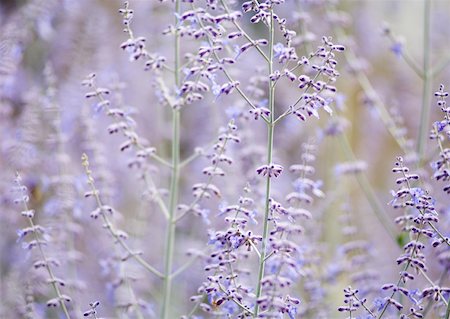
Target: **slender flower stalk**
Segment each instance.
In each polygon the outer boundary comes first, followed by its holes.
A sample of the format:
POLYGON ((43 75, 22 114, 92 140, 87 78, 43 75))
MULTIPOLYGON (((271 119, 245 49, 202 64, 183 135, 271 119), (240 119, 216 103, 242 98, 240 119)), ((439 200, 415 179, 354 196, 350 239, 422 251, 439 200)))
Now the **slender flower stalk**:
MULTIPOLYGON (((270 173, 268 173, 266 179, 265 202, 262 241, 262 247, 260 252, 258 276, 256 290, 256 300, 261 297, 262 291, 262 279, 264 276, 266 262, 269 228, 270 196, 271 198, 271 183, 272 177, 270 173)), ((267 130, 267 166, 272 165, 273 157, 273 149, 274 129, 275 127, 274 123, 275 105, 274 101, 275 97, 275 88, 273 83, 269 80, 269 90, 268 94, 269 98, 269 105, 270 113, 268 117, 267 130)), ((269 77, 273 72, 273 60, 274 32, 275 32, 274 28, 273 7, 270 10, 269 29, 270 27, 269 36, 269 56, 268 67, 269 77)), ((256 301, 254 309, 254 316, 257 317, 259 313, 259 303, 256 301)))
MULTIPOLYGON (((391 222, 387 217, 386 211, 380 203, 373 189, 370 184, 368 179, 364 172, 359 172, 361 173, 354 175, 372 209, 375 215, 391 239, 396 242, 395 232, 393 226, 391 222)), ((339 137, 343 150, 350 161, 356 159, 349 142, 347 136, 343 135, 339 137)))
MULTIPOLYGON (((179 192, 180 162, 180 125, 181 119, 180 108, 177 107, 172 109, 172 157, 171 176, 170 187, 169 210, 169 214, 167 222, 165 246, 165 256, 164 279, 163 295, 162 316, 163 319, 171 318, 170 311, 173 307, 171 300, 172 280, 172 272, 175 241, 176 223, 175 218, 179 192)), ((180 38, 179 31, 175 28, 174 59, 174 84, 177 91, 180 86, 180 38)), ((178 17, 181 13, 181 0, 175 0, 175 12, 178 17)), ((175 26, 179 23, 176 15, 175 20, 175 26)))
POLYGON ((83 153, 82 158, 82 164, 85 170, 85 173, 91 190, 85 193, 85 197, 94 197, 97 205, 97 208, 90 214, 92 218, 97 219, 100 215, 105 223, 105 227, 120 246, 128 253, 128 257, 134 258, 138 263, 151 273, 163 279, 164 275, 155 268, 149 264, 137 253, 131 250, 131 249, 125 241, 127 237, 124 232, 119 230, 113 225, 108 216, 107 213, 111 214, 113 211, 112 207, 105 205, 102 201, 100 197, 100 193, 95 184, 95 180, 90 169, 89 159, 87 155, 83 153))
MULTIPOLYGON (((406 155, 409 151, 407 141, 404 136, 398 136, 397 132, 400 131, 396 123, 392 118, 386 106, 373 86, 371 82, 361 67, 357 67, 353 70, 356 79, 369 100, 375 106, 384 125, 396 142, 406 155)), ((351 65, 356 63, 359 60, 351 48, 344 52, 347 63, 351 65)), ((340 25, 334 27, 338 42, 341 42, 345 36, 344 31, 340 25)))
POLYGON ((425 145, 427 138, 427 133, 429 125, 430 113, 431 106, 430 101, 432 86, 432 76, 430 67, 431 41, 430 43, 431 4, 431 0, 424 0, 424 8, 423 12, 424 16, 423 43, 424 41, 423 50, 423 75, 422 98, 422 104, 420 121, 419 134, 417 148, 417 152, 419 156, 419 161, 423 160, 425 149, 425 145))
POLYGON ((22 184, 22 179, 19 173, 17 171, 15 182, 17 186, 19 194, 17 201, 22 203, 24 210, 21 214, 28 219, 29 229, 20 231, 23 237, 28 233, 33 233, 34 239, 29 245, 30 249, 34 246, 38 248, 42 260, 35 262, 34 267, 36 268, 45 267, 49 277, 49 282, 53 288, 56 298, 49 300, 46 305, 54 307, 60 304, 66 319, 72 319, 67 308, 66 303, 71 301, 71 298, 63 294, 58 285, 64 285, 64 283, 54 275, 51 265, 58 262, 49 259, 44 251, 43 246, 45 242, 38 233, 42 233, 42 228, 34 223, 33 219, 35 214, 33 210, 28 207, 29 196, 27 187, 22 184))

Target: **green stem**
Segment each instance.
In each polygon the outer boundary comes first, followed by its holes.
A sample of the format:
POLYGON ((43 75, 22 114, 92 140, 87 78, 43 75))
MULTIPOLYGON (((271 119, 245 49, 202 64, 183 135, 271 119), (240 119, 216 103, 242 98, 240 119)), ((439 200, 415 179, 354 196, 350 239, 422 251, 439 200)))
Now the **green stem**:
MULTIPOLYGON (((385 211, 375 194, 366 175, 363 172, 355 174, 355 177, 371 207, 375 215, 392 240, 396 242, 396 234, 395 230, 392 226, 392 224, 385 211)), ((356 158, 351 148, 350 143, 345 135, 340 136, 340 142, 346 156, 350 161, 354 161, 356 158)))
MULTIPOLYGON (((253 314, 256 318, 259 312, 259 305, 256 301, 261 297, 262 289, 262 284, 261 284, 264 274, 266 259, 269 228, 270 197, 271 187, 271 174, 268 174, 266 181, 265 210, 264 216, 263 231, 262 248, 260 253, 258 278, 256 290, 256 300, 253 314)), ((272 161, 273 153, 274 120, 274 97, 275 89, 272 83, 269 81, 269 107, 271 112, 268 118, 268 122, 267 126, 268 130, 267 151, 267 165, 271 165, 272 161)), ((269 60, 268 64, 269 70, 269 74, 273 74, 273 56, 274 34, 274 30, 273 9, 270 10, 270 28, 269 51, 269 60)))
POLYGON ((450 63, 450 56, 447 56, 431 70, 431 76, 434 77, 440 74, 450 63))
MULTIPOLYGON (((433 304, 434 299, 429 299, 429 300, 422 314, 424 318, 427 318, 427 315, 431 308, 433 304)), ((440 287, 447 277, 448 268, 446 268, 442 273, 437 284, 440 287)), ((448 309, 450 309, 449 307, 448 309)), ((448 319, 447 317, 446 319, 448 319)))
MULTIPOLYGON (((364 92, 370 100, 372 100, 381 120, 386 128, 387 129, 403 152, 405 154, 409 152, 406 139, 402 136, 398 136, 397 132, 400 130, 397 124, 393 119, 386 106, 383 102, 380 97, 377 93, 372 84, 367 76, 361 69, 357 68, 355 72, 355 78, 358 82, 364 92)), ((349 48, 344 51, 344 55, 348 63, 350 64, 355 61, 357 61, 357 57, 353 51, 349 48)), ((338 42, 341 43, 345 37, 345 34, 342 28, 337 28, 335 32, 338 38, 338 42)))
MULTIPOLYGON (((44 251, 41 243, 41 239, 35 227, 32 217, 28 217, 28 221, 30 226, 33 231, 33 235, 36 242, 37 247, 40 253, 42 259, 45 265, 45 267, 49 276, 50 283, 52 286, 57 297, 59 303, 62 309, 66 319, 71 319, 71 316, 70 316, 61 292, 58 286, 58 283, 48 261, 48 259, 44 251)), ((29 211, 29 208, 27 202, 23 201, 25 211, 29 211)), ((19 173, 15 173, 19 181, 19 177, 20 179, 19 173)))
MULTIPOLYGON (((422 70, 417 65, 414 60, 405 48, 403 48, 400 53, 401 56, 405 62, 413 71, 419 78, 423 79, 424 75, 422 70)), ((389 39, 392 43, 394 45, 396 44, 398 40, 396 39, 392 33, 389 33, 388 36, 389 39)))
POLYGON ((430 0, 424 0, 424 35, 423 58, 423 79, 422 94, 423 92, 422 100, 421 119, 419 131, 419 136, 418 141, 417 150, 419 157, 419 163, 421 162, 424 154, 427 137, 428 126, 430 115, 430 103, 429 103, 431 91, 431 82, 432 78, 430 72, 430 53, 431 49, 430 44, 430 24, 431 2, 430 0))
MULTIPOLYGON (((170 311, 173 307, 171 301, 172 279, 172 273, 175 237, 175 231, 176 225, 174 221, 176 207, 178 199, 179 188, 180 154, 180 111, 177 107, 172 110, 172 170, 170 186, 169 211, 169 216, 167 224, 165 247, 164 291, 162 315, 162 319, 170 319, 170 311)), ((174 76, 175 86, 178 88, 180 84, 179 70, 180 58, 180 39, 179 32, 176 30, 175 37, 175 45, 174 60, 175 58, 174 76)), ((180 0, 175 0, 175 10, 179 16, 181 9, 180 0)), ((178 23, 177 18, 174 24, 178 23)))
MULTIPOLYGON (((71 318, 69 314, 68 310, 63 299, 62 294, 58 286, 58 284, 51 268, 49 265, 48 260, 44 251, 41 244, 39 236, 38 236, 36 231, 33 231, 34 236, 37 243, 38 248, 42 258, 45 264, 46 269, 52 286, 58 299, 58 301, 61 307, 66 318, 69 319, 71 318)), ((35 226, 33 221, 32 218, 29 218, 29 223, 31 228, 34 229, 35 226)), ((27 206, 25 210, 28 210, 27 206)))
POLYGON ((446 313, 444 319, 449 319, 450 315, 450 298, 447 306, 446 313))

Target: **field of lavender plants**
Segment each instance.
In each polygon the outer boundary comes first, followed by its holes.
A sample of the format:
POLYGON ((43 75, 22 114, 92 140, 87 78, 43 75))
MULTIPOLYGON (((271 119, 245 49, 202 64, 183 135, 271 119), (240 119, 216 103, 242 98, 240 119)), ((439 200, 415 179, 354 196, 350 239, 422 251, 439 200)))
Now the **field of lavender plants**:
POLYGON ((229 318, 382 319, 450 319, 450 109, 447 90, 450 85, 450 1, 446 0, 65 0, 5 0, 0 2, 0 319, 24 318, 173 319, 229 318))

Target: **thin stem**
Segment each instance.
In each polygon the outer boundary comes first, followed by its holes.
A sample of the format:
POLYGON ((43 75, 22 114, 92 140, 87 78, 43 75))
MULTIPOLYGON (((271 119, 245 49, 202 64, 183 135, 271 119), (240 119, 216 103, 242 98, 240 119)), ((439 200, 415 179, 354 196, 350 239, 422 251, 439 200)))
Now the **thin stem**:
MULTIPOLYGON (((271 188, 271 174, 268 174, 266 180, 265 209, 263 227, 262 249, 260 253, 258 277, 256 292, 256 300, 254 310, 254 316, 257 317, 259 313, 259 305, 257 301, 261 296, 262 292, 262 281, 264 274, 266 259, 268 241, 269 227, 270 198, 271 188)), ((274 99, 275 89, 272 83, 269 81, 269 104, 270 114, 268 119, 269 123, 267 125, 268 132, 267 147, 267 165, 271 165, 272 161, 273 153, 274 121, 274 116, 275 110, 274 105, 274 99)), ((274 35, 274 30, 273 7, 270 10, 270 25, 269 48, 269 54, 268 71, 269 75, 273 73, 273 57, 274 35)))
MULTIPOLYGON (((232 22, 235 26, 249 42, 253 42, 253 41, 249 35, 245 32, 235 20, 232 20, 232 22)), ((266 61, 269 62, 269 58, 267 56, 258 45, 255 44, 255 47, 257 50, 266 61)), ((230 11, 224 0, 221 0, 221 3, 224 8, 226 13, 230 15, 230 11)))
MULTIPOLYGON (((203 155, 203 152, 201 148, 200 151, 195 150, 190 156, 183 160, 180 164, 180 168, 182 168, 186 166, 199 157, 203 155)), ((214 140, 212 141, 211 141, 203 148, 207 149, 211 147, 216 141, 214 140)))
POLYGON ((202 155, 200 152, 195 152, 181 162, 180 164, 180 168, 182 168, 186 166, 196 159, 202 155))
MULTIPOLYGON (((156 191, 155 193, 157 198, 156 198, 159 205, 162 211, 166 218, 168 218, 168 210, 165 203, 162 199, 160 194, 156 191)), ((144 181, 146 188, 152 189, 156 189, 153 181, 151 175, 146 172, 144 174, 144 181)), ((150 153, 149 156, 154 159, 158 162, 165 166, 172 168, 172 165, 162 158, 154 153, 150 153)), ((147 147, 136 138, 133 143, 137 149, 145 151, 147 147)), ((99 94, 98 97, 101 102, 106 102, 106 100, 103 95, 104 94, 99 94)), ((120 121, 114 116, 111 116, 116 124, 119 124, 120 121)), ((110 110, 108 104, 105 104, 106 111, 107 115, 110 110)), ((94 82, 93 87, 94 91, 98 91, 98 88, 94 82)), ((122 133, 126 136, 125 132, 122 133)))
MULTIPOLYGON (((249 105, 252 109, 257 109, 257 107, 253 104, 249 98, 242 90, 239 86, 236 86, 235 89, 241 96, 249 105)), ((222 68, 223 73, 230 82, 234 81, 229 72, 224 68, 222 68)), ((197 14, 196 13, 196 17, 198 22, 200 26, 203 30, 206 30, 203 21, 199 18, 197 14)), ((220 62, 220 58, 215 49, 212 52, 213 56, 217 62, 220 62)), ((205 32, 207 33, 208 43, 212 46, 213 46, 213 42, 210 37, 209 32, 205 32)), ((261 117, 268 125, 269 121, 264 115, 263 115, 261 117)), ((197 8, 193 5, 191 5, 192 9, 194 10, 197 8)))
MULTIPOLYGON (((233 302, 239 307, 246 312, 246 313, 252 315, 250 316, 255 316, 255 314, 249 310, 249 308, 244 305, 239 301, 235 298, 231 298, 233 299, 229 299, 233 302)), ((225 294, 227 294, 227 290, 219 283, 219 289, 225 294)))
POLYGON ((120 246, 127 252, 130 257, 135 259, 140 265, 153 274, 163 279, 164 275, 155 268, 149 264, 140 256, 131 250, 130 248, 118 232, 104 211, 104 205, 100 198, 99 192, 95 186, 94 179, 92 176, 92 172, 89 168, 89 164, 87 155, 83 153, 82 158, 82 164, 85 168, 85 170, 88 180, 88 184, 90 185, 92 193, 96 201, 97 207, 100 211, 100 215, 101 215, 104 222, 104 228, 108 230, 109 232, 120 246))
POLYGON ((450 315, 450 299, 447 306, 446 313, 444 319, 449 319, 450 315))
POLYGON ((169 218, 169 212, 164 201, 156 187, 151 176, 148 172, 145 172, 143 177, 145 183, 147 187, 150 186, 152 191, 154 192, 156 198, 155 199, 164 215, 168 220, 169 218))
POLYGON ((126 272, 123 268, 123 264, 122 267, 122 274, 125 279, 125 283, 128 289, 130 296, 132 300, 133 306, 137 319, 144 319, 144 317, 140 308, 140 306, 138 302, 138 300, 135 294, 132 286, 130 282, 130 280, 126 274, 126 272))
MULTIPOLYGON (((291 114, 295 111, 297 111, 301 109, 301 107, 294 108, 304 99, 306 93, 311 89, 312 85, 308 84, 303 90, 303 92, 294 104, 290 105, 290 107, 277 118, 273 121, 273 124, 275 124, 287 116, 291 114)), ((311 82, 313 82, 317 80, 322 73, 324 71, 320 70, 319 70, 312 79, 311 82)), ((330 57, 330 53, 328 53, 328 55, 324 62, 323 62, 322 66, 325 66, 327 62, 330 57)), ((325 89, 325 86, 324 86, 316 93, 319 94, 325 89)), ((329 84, 329 79, 326 84, 329 84)), ((295 69, 296 67, 295 68, 291 70, 291 71, 295 69)))
MULTIPOLYGON (((375 90, 366 74, 360 68, 356 68, 355 73, 355 77, 364 92, 367 96, 373 103, 376 109, 381 120, 386 128, 399 146, 405 154, 408 153, 407 141, 404 136, 398 136, 397 132, 399 131, 397 125, 390 114, 385 105, 375 90)), ((348 64, 350 64, 358 59, 351 48, 347 48, 348 49, 343 52, 348 64)), ((344 35, 343 28, 337 27, 335 31, 339 42, 343 42, 344 35)))
POLYGON ((450 56, 447 56, 447 57, 433 68, 432 67, 431 73, 430 71, 432 77, 434 77, 436 76, 446 68, 450 63, 450 56))
POLYGON ((421 119, 419 131, 419 136, 418 140, 417 151, 419 158, 419 163, 421 162, 424 154, 426 141, 427 141, 427 134, 428 126, 430 115, 430 102, 431 86, 432 78, 430 72, 430 55, 431 51, 430 42, 430 24, 431 4, 431 0, 424 0, 424 35, 423 58, 423 79, 422 94, 423 92, 422 100, 421 119))
MULTIPOLYGON (((363 172, 354 175, 357 181, 365 195, 375 215, 386 231, 391 239, 396 242, 395 230, 393 228, 391 222, 377 198, 366 176, 365 176, 363 172)), ((354 155, 347 137, 344 135, 339 138, 344 151, 349 160, 355 160, 355 155, 354 155)))
MULTIPOLYGON (((170 319, 170 311, 173 307, 171 300, 172 278, 172 268, 174 251, 176 223, 174 221, 176 207, 177 205, 179 189, 180 161, 180 110, 177 108, 173 108, 172 113, 172 170, 170 186, 169 211, 169 217, 167 223, 165 246, 165 262, 163 291, 164 291, 162 314, 163 319, 170 319)), ((175 64, 174 71, 175 69, 174 77, 175 87, 179 89, 180 83, 179 65, 180 63, 180 38, 179 31, 175 30, 175 47, 174 58, 175 64)), ((175 11, 179 17, 181 13, 181 0, 175 0, 175 11)), ((175 18, 175 24, 178 23, 177 18, 175 18)))
POLYGON ((200 301, 196 303, 187 316, 187 318, 191 318, 191 317, 196 311, 202 302, 200 301))
MULTIPOLYGON (((150 153, 149 156, 150 157, 154 159, 158 162, 165 166, 170 167, 171 167, 171 164, 161 157, 154 153, 150 153)), ((105 113, 109 116, 111 115, 107 113, 111 110, 106 102, 108 102, 103 95, 104 94, 97 94, 98 98, 100 102, 104 103, 105 107, 106 108, 108 112, 105 113)), ((140 150, 146 150, 146 146, 142 144, 139 140, 136 140, 132 143, 140 150)), ((120 121, 117 117, 113 116, 111 117, 113 118, 115 123, 119 125, 120 121)), ((99 89, 95 83, 92 86, 93 90, 96 91, 99 89)))
MULTIPOLYGON (((405 49, 402 49, 400 53, 401 56, 408 66, 413 70, 416 75, 422 79, 424 78, 424 73, 420 68, 415 62, 413 58, 410 55, 405 49)), ((397 41, 392 34, 393 33, 388 33, 388 37, 393 44, 394 44, 398 43, 398 39, 397 41)))
MULTIPOLYGON (((423 269, 419 269, 420 272, 426 280, 432 287, 436 287, 435 283, 432 281, 423 269)), ((448 306, 448 302, 447 301, 441 292, 438 292, 438 295, 439 297, 446 306, 448 306)))
MULTIPOLYGON (((427 316, 427 314, 430 310, 432 306, 434 299, 431 299, 430 297, 429 301, 424 310, 422 313, 423 317, 426 318, 427 316)), ((438 282, 438 286, 441 286, 444 281, 447 277, 448 268, 445 268, 440 277, 438 282)))
MULTIPOLYGON (((386 302, 380 314, 377 318, 377 319, 381 319, 386 311, 390 303, 386 301, 386 302)), ((404 268, 402 272, 406 272, 411 264, 412 263, 411 260, 409 260, 408 261, 404 268)), ((413 250, 410 255, 412 257, 409 259, 412 259, 414 256, 416 252, 416 245, 413 249, 413 250)), ((391 294, 389 298, 392 299, 398 290, 394 290, 391 294)), ((401 284, 402 280, 402 278, 400 277, 397 282, 396 286, 398 286, 401 284)), ((419 242, 420 237, 421 233, 419 233, 416 238, 416 242, 419 242)))
MULTIPOLYGON (((173 218, 173 222, 176 223, 182 219, 185 216, 202 200, 203 196, 207 193, 207 189, 212 182, 213 178, 214 175, 209 175, 208 179, 205 184, 206 186, 202 188, 202 190, 191 203, 182 213, 177 216, 173 218)), ((220 156, 225 152, 225 148, 227 144, 228 140, 226 138, 218 151, 218 155, 220 156)), ((219 165, 219 161, 216 161, 216 162, 213 166, 215 170, 219 165)))
POLYGON ((261 252, 260 254, 258 247, 252 242, 254 241, 249 240, 248 241, 252 247, 255 251, 259 259, 260 257, 261 259, 261 252))
MULTIPOLYGON (((60 291, 56 280, 52 270, 48 264, 48 261, 42 247, 42 245, 36 231, 33 231, 37 245, 44 262, 46 266, 47 271, 50 278, 51 284, 57 296, 60 305, 67 319, 71 318, 60 291)), ((34 229, 35 226, 31 218, 27 219, 29 220, 30 227, 34 229)), ((25 202, 25 206, 27 206, 26 204, 25 202)), ((27 207, 26 210, 28 210, 27 207)))
MULTIPOLYGON (((50 278, 50 282, 52 286, 57 297, 59 303, 63 311, 66 318, 69 319, 71 318, 67 308, 60 290, 58 286, 58 282, 56 279, 50 266, 46 255, 42 247, 42 243, 37 231, 34 223, 32 217, 27 218, 31 229, 33 230, 33 234, 35 241, 44 263, 48 274, 50 278)), ((23 202, 25 211, 29 211, 28 205, 25 199, 23 202)), ((18 181, 20 177, 19 173, 16 173, 18 181)), ((21 186, 23 185, 18 185, 21 186)))
POLYGON ((199 257, 200 256, 193 256, 190 260, 183 265, 171 274, 172 279, 176 277, 182 273, 190 267, 199 257))

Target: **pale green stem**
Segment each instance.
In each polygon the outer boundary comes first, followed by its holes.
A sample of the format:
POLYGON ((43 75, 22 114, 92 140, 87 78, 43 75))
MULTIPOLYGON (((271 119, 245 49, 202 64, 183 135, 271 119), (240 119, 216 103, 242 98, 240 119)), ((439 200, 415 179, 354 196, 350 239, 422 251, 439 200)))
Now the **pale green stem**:
MULTIPOLYGON (((245 32, 235 20, 232 21, 232 22, 235 26, 249 42, 253 42, 253 41, 249 35, 245 32)), ((269 62, 269 58, 266 55, 258 45, 255 45, 256 50, 257 50, 266 61, 269 62)), ((230 11, 224 0, 221 0, 221 4, 223 5, 224 9, 227 14, 230 14, 230 11)))
MULTIPOLYGON (((381 319, 386 311, 390 303, 386 302, 380 314, 377 318, 377 319, 381 319)), ((402 272, 406 272, 411 264, 411 261, 412 260, 408 261, 404 268, 402 272)), ((416 252, 416 247, 414 247, 413 250, 410 255, 412 259, 414 256, 416 252)), ((397 282, 396 286, 400 286, 402 282, 401 276, 397 282)), ((396 290, 392 292, 389 298, 393 298, 395 294, 396 294, 398 290, 396 290)), ((417 236, 416 241, 417 243, 419 241, 421 233, 420 235, 420 232, 417 236)))
MULTIPOLYGON (((181 162, 180 164, 180 168, 182 168, 186 166, 199 157, 203 155, 203 152, 201 151, 193 151, 195 152, 181 162)), ((212 140, 214 141, 211 141, 203 147, 203 149, 207 149, 214 145, 216 141, 217 140, 212 140)))
MULTIPOLYGON (((369 98, 373 101, 375 107, 383 123, 398 145, 406 155, 408 152, 407 142, 403 136, 398 136, 397 132, 399 129, 397 125, 390 114, 385 105, 377 93, 366 74, 360 69, 356 69, 355 74, 356 79, 367 96, 369 98)), ((344 56, 349 64, 353 61, 358 60, 351 48, 347 48, 344 52, 344 56)), ((338 42, 341 43, 345 35, 342 29, 338 27, 335 32, 338 38, 338 42)))
MULTIPOLYGON (((392 224, 385 211, 379 202, 366 176, 362 172, 355 174, 355 177, 371 207, 375 215, 386 231, 391 239, 396 243, 395 229, 393 229, 392 224)), ((346 136, 342 135, 340 139, 342 147, 348 159, 352 161, 355 160, 355 156, 352 150, 349 142, 346 136)))
MULTIPOLYGON (((209 185, 211 185, 213 178, 214 175, 210 175, 206 183, 206 187, 203 188, 201 193, 195 198, 184 212, 183 212, 177 216, 174 216, 173 221, 175 224, 190 212, 203 198, 203 196, 207 193, 207 189, 209 185)), ((220 157, 225 151, 225 148, 227 143, 226 139, 223 143, 223 144, 219 150, 217 152, 220 157)), ((219 161, 218 161, 213 165, 214 169, 218 168, 219 161)))
MULTIPOLYGON (((419 78, 423 79, 424 77, 423 71, 417 65, 414 60, 406 49, 407 48, 402 48, 400 54, 403 59, 406 63, 414 72, 419 78)), ((389 40, 394 44, 395 44, 399 41, 390 33, 388 35, 389 40)))
MULTIPOLYGON (((406 272, 411 264, 411 263, 415 256, 417 251, 417 246, 414 246, 414 247, 409 257, 410 257, 403 271, 404 272, 406 272)), ((377 318, 377 319, 381 319, 383 315, 387 309, 389 305, 387 301, 383 308, 381 313, 377 318)), ((405 171, 403 171, 403 175, 406 180, 406 182, 408 190, 411 190, 411 185, 409 181, 406 177, 406 175, 405 171)), ((415 242, 418 243, 420 239, 422 233, 419 231, 416 238, 415 242)), ((402 282, 402 277, 400 276, 396 285, 397 286, 399 286, 402 282)), ((394 296, 398 291, 399 290, 394 290, 391 294, 390 298, 393 298, 394 296)), ((424 214, 425 210, 421 211, 419 208, 418 210, 420 214, 424 214)), ((423 229, 423 225, 422 223, 419 227, 420 231, 421 230, 423 229)), ((403 167, 402 163, 400 167, 403 167)), ((412 236, 410 235, 410 236, 412 240, 412 236)), ((402 297, 401 295, 400 298, 402 297)))
MULTIPOLYGON (((428 313, 432 307, 434 299, 432 299, 430 298, 423 312, 422 311, 422 315, 426 318, 428 313)), ((445 268, 440 277, 437 285, 440 286, 441 286, 445 279, 447 278, 448 268, 445 268)), ((448 306, 448 301, 447 304, 448 306)), ((448 309, 450 309, 449 307, 448 309)), ((447 317, 446 319, 448 319, 447 317)))
POLYGON ((450 315, 450 298, 447 306, 446 313, 444 319, 449 319, 450 315))
POLYGON ((86 154, 82 154, 82 164, 85 168, 86 175, 88 179, 88 183, 90 186, 93 195, 96 201, 97 207, 100 209, 102 218, 104 222, 104 227, 113 237, 120 246, 127 252, 130 257, 134 259, 142 266, 147 270, 160 278, 163 278, 163 274, 144 260, 141 256, 132 251, 131 249, 122 237, 118 233, 116 229, 106 214, 103 210, 104 205, 99 196, 99 192, 95 186, 94 180, 90 171, 89 166, 88 158, 86 154))
POLYGON ((200 256, 195 256, 193 257, 183 265, 171 274, 172 279, 176 277, 182 273, 190 267, 199 257, 200 256))
MULTIPOLYGON (((235 89, 241 96, 249 105, 252 109, 257 109, 257 107, 252 103, 250 99, 243 91, 239 86, 236 86, 235 89)), ((230 73, 224 68, 223 67, 222 71, 226 77, 230 82, 234 81, 230 73)), ((219 62, 220 58, 215 49, 214 51, 213 49, 212 54, 216 61, 219 62)), ((197 16, 197 20, 201 28, 205 30, 205 26, 202 20, 196 15, 197 16)), ((213 46, 213 42, 211 38, 208 36, 208 43, 212 46, 213 46)), ((263 115, 261 117, 268 125, 269 121, 264 115, 263 115)), ((197 8, 193 5, 191 5, 192 9, 194 10, 197 8)))
POLYGON ((431 76, 434 77, 436 76, 446 68, 450 63, 450 56, 447 56, 447 57, 435 66, 431 71, 431 76))
MULTIPOLYGON (((35 225, 32 218, 28 216, 28 221, 30 226, 33 231, 34 238, 36 242, 38 249, 45 264, 45 267, 50 278, 50 282, 58 299, 58 301, 63 311, 66 318, 71 319, 68 310, 62 297, 62 295, 55 277, 42 247, 41 240, 35 228, 35 225)), ((24 205, 25 211, 29 211, 28 205, 24 200, 24 205)))
POLYGON ((421 162, 424 154, 426 141, 427 141, 427 134, 430 115, 430 104, 431 84, 432 80, 430 72, 430 55, 431 51, 430 42, 430 24, 431 2, 430 0, 424 0, 424 34, 423 57, 423 83, 422 90, 423 94, 422 99, 421 120, 420 124, 418 141, 417 150, 419 158, 419 163, 421 162))
MULTIPOLYGON (((258 277, 256 291, 256 301, 260 298, 262 291, 262 284, 261 284, 264 274, 266 259, 268 239, 269 229, 269 222, 271 183, 272 175, 268 173, 266 181, 265 209, 263 227, 263 231, 262 248, 260 253, 258 277)), ((274 119, 274 94, 275 89, 272 83, 269 81, 269 103, 270 113, 267 126, 268 130, 267 149, 267 165, 271 165, 272 161, 273 153, 274 119)), ((269 58, 268 68, 269 66, 269 74, 273 74, 273 56, 274 34, 274 30, 273 9, 271 9, 270 14, 269 58)), ((259 304, 255 301, 255 305, 253 313, 256 318, 259 312, 259 304)))
MULTIPOLYGON (((169 319, 171 316, 169 310, 174 308, 171 301, 172 279, 172 273, 175 238, 175 232, 176 224, 174 221, 176 207, 177 205, 179 189, 180 153, 180 110, 175 107, 172 111, 172 170, 170 186, 169 211, 169 217, 167 223, 165 246, 165 258, 164 281, 163 291, 164 291, 162 314, 162 319, 169 319)), ((180 36, 178 31, 175 31, 175 48, 174 57, 175 61, 174 74, 174 81, 177 89, 180 85, 179 69, 180 59, 180 36)), ((181 13, 181 9, 180 0, 175 0, 175 10, 178 15, 181 13)), ((177 18, 175 18, 175 24, 178 23, 177 18)))
POLYGON ((125 268, 123 262, 120 267, 121 269, 122 275, 125 281, 125 283, 127 287, 131 298, 133 303, 133 306, 137 319, 144 319, 144 317, 141 310, 139 305, 138 300, 135 294, 132 286, 124 268, 125 268))
MULTIPOLYGON (((432 287, 440 287, 434 283, 429 277, 424 270, 420 269, 419 270, 422 275, 428 282, 432 287)), ((438 295, 441 300, 445 305, 446 306, 448 306, 448 302, 447 301, 441 292, 438 292, 438 295)))
POLYGON ((149 175, 147 171, 144 174, 144 181, 146 185, 146 186, 150 186, 149 189, 150 191, 154 192, 155 196, 155 200, 158 204, 166 219, 169 219, 169 212, 163 199, 160 193, 156 187, 150 174, 149 175))

